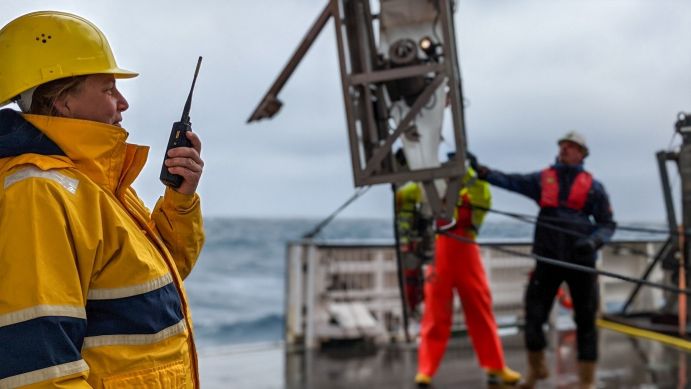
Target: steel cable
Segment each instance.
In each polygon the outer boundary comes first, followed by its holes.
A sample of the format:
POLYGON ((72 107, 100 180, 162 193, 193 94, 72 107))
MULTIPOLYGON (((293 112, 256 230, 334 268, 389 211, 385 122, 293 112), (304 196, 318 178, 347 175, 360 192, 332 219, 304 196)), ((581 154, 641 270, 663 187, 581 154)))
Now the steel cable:
MULTIPOLYGON (((488 208, 471 204, 471 208, 478 209, 483 211, 505 215, 529 224, 543 226, 558 232, 577 237, 586 237, 588 235, 552 224, 541 221, 542 220, 556 221, 563 222, 563 224, 582 225, 587 224, 590 226, 593 224, 576 221, 569 221, 554 217, 544 216, 540 218, 536 216, 516 213, 488 208)), ((620 243, 612 242, 606 242, 602 244, 612 247, 625 248, 634 254, 645 257, 650 257, 651 255, 647 252, 630 247, 620 243)), ((665 230, 637 229, 638 232, 649 232, 654 231, 657 233, 663 233, 671 235, 676 235, 665 230)), ((627 228, 617 225, 616 229, 627 230, 627 228)), ((628 230, 632 230, 631 226, 628 230)))
POLYGON ((357 188, 353 195, 345 202, 327 217, 319 223, 311 230, 302 236, 303 239, 312 239, 321 232, 323 228, 327 225, 344 209, 361 196, 365 194, 370 188, 370 186, 363 187, 357 188))
MULTIPOLYGON (((633 283, 654 287, 675 293, 679 293, 690 294, 691 290, 685 288, 683 289, 632 277, 590 267, 563 261, 538 255, 533 253, 528 254, 518 251, 495 246, 486 246, 491 249, 513 255, 527 258, 531 258, 541 262, 573 270, 614 278, 633 283)), ((436 234, 444 235, 463 243, 482 245, 471 239, 445 231, 437 230, 436 234)))

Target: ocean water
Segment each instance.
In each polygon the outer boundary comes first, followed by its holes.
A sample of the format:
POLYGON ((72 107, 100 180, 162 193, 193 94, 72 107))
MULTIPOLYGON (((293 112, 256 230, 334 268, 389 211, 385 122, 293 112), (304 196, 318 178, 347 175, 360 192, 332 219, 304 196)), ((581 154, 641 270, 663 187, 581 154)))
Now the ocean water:
MULTIPOLYGON (((191 305, 199 349, 243 343, 281 340, 283 336, 283 321, 285 254, 286 243, 298 239, 321 221, 314 219, 289 219, 207 218, 205 222, 207 241, 200 258, 192 273, 185 282, 191 305)), ((392 221, 379 219, 336 219, 324 229, 318 238, 325 240, 368 240, 393 242, 392 221)), ((480 240, 490 240, 530 241, 534 227, 528 223, 512 222, 487 222, 481 231, 480 240)), ((664 236, 618 230, 614 239, 653 238, 664 238, 664 236)), ((640 226, 652 227, 641 222, 640 226)))
MULTIPOLYGON (((288 241, 299 239, 318 224, 320 220, 300 219, 255 219, 205 218, 206 243, 198 262, 185 284, 190 299, 198 346, 202 348, 249 342, 281 340, 283 335, 283 319, 285 260, 285 248, 288 241)), ((360 219, 356 220, 334 220, 319 236, 320 239, 337 239, 393 241, 391 222, 383 220, 360 219)))

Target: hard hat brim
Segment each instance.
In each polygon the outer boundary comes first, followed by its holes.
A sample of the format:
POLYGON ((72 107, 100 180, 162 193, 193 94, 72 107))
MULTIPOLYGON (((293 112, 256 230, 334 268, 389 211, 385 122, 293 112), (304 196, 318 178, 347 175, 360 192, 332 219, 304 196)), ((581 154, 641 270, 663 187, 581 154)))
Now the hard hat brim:
POLYGON ((117 68, 115 72, 109 73, 107 74, 112 74, 118 79, 125 79, 138 77, 139 73, 132 71, 130 71, 125 69, 121 69, 117 68))
MULTIPOLYGON (((140 73, 120 68, 115 68, 107 70, 96 73, 74 74, 61 78, 65 78, 79 76, 85 76, 93 74, 111 74, 117 79, 128 79, 137 77, 140 73)), ((0 108, 13 102, 14 96, 12 98, 5 101, 0 102, 0 108)), ((25 91, 18 91, 15 95, 16 96, 25 91)))
POLYGON ((560 139, 557 143, 558 146, 562 146, 560 145, 565 142, 569 142, 576 145, 577 146, 583 151, 584 157, 584 158, 588 156, 589 154, 589 149, 581 144, 570 139, 560 139))

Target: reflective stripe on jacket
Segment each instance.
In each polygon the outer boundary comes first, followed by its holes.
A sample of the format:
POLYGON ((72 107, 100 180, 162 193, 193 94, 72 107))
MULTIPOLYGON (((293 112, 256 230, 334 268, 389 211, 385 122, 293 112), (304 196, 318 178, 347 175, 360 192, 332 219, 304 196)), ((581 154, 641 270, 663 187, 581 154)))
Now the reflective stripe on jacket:
POLYGON ((198 388, 199 384, 189 307, 182 280, 189 274, 200 252, 204 239, 198 195, 183 195, 168 188, 151 214, 130 186, 144 165, 149 148, 124 143, 128 134, 122 128, 89 121, 42 116, 24 115, 25 119, 59 146, 65 155, 45 155, 26 153, 0 159, 0 266, 2 277, 0 284, 0 388, 26 385, 30 387, 163 388, 198 388))

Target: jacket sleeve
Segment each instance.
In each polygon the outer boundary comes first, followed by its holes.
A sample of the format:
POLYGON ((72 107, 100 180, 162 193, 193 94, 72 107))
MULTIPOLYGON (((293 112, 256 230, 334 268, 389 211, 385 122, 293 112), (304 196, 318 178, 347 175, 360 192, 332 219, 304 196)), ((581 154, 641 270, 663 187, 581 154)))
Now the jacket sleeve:
POLYGON ((491 207, 491 202, 492 198, 489 183, 484 180, 478 179, 476 173, 472 168, 468 168, 465 181, 467 185, 467 189, 472 208, 472 224, 476 232, 479 232, 487 212, 491 207))
POLYGON ((81 349, 86 331, 85 298, 91 274, 91 261, 80 261, 79 257, 85 246, 78 221, 71 197, 75 196, 59 179, 71 179, 58 173, 48 178, 34 178, 27 176, 13 182, 9 176, 0 182, 0 295, 0 387, 28 386, 35 387, 88 388, 87 382, 88 366, 81 356, 81 349))
POLYGON ((157 202, 151 217, 157 231, 170 251, 177 266, 178 271, 183 279, 188 276, 197 260, 205 240, 199 195, 187 195, 179 193, 166 187, 165 195, 157 202))
POLYGON ((410 236, 413 232, 417 205, 422 201, 421 189, 419 185, 413 182, 409 182, 397 190, 395 194, 396 205, 397 227, 401 242, 405 244, 410 242, 410 236))
POLYGON ((399 188, 396 192, 396 208, 397 212, 410 212, 415 209, 416 205, 422 201, 421 189, 419 185, 413 182, 410 182, 405 185, 399 188))
POLYGON ((538 202, 540 201, 541 191, 541 174, 538 172, 527 174, 507 174, 497 170, 488 170, 485 178, 487 182, 495 186, 514 192, 524 195, 538 202))
POLYGON ((609 242, 615 231, 616 227, 616 223, 613 218, 613 213, 609 199, 603 185, 597 181, 593 181, 592 204, 592 215, 596 223, 596 227, 591 236, 598 244, 600 246, 605 243, 609 242))

